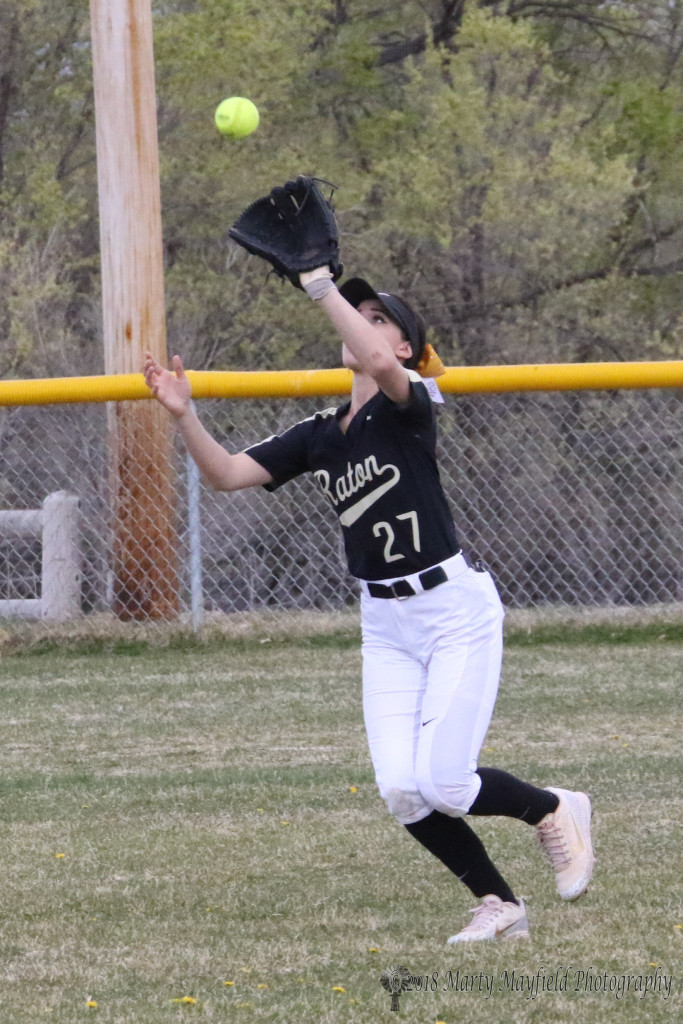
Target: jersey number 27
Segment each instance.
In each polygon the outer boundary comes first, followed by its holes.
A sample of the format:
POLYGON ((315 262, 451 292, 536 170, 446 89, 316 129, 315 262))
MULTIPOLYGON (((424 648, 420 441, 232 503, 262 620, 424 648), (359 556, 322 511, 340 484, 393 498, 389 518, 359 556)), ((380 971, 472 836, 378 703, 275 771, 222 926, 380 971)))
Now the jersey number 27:
MULTIPOLYGON (((394 530, 389 522, 381 521, 374 524, 373 529, 373 535, 378 538, 382 535, 386 536, 386 540, 383 551, 384 559, 388 563, 404 558, 405 556, 399 552, 393 552, 392 549, 395 539, 395 535, 394 530)), ((415 551, 420 552, 421 548, 420 543, 418 516, 416 511, 409 511, 396 516, 396 520, 405 520, 410 521, 412 532, 412 538, 415 551)))

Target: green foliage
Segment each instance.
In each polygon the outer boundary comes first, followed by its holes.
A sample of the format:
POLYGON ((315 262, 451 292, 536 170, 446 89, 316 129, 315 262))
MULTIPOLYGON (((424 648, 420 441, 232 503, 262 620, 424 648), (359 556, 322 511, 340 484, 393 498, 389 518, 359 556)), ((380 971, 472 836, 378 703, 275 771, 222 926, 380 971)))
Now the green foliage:
POLYGON ((683 143, 683 115, 680 92, 671 88, 663 89, 655 81, 639 79, 615 82, 611 91, 613 96, 619 103, 621 114, 616 125, 616 139, 621 148, 647 157, 649 163, 655 164, 672 156, 672 147, 677 152, 683 143))
MULTIPOLYGON (((622 157, 600 160, 585 146, 580 127, 583 114, 563 93, 562 82, 551 68, 549 52, 539 44, 529 24, 507 22, 478 11, 463 23, 458 53, 449 60, 448 80, 444 81, 439 50, 429 50, 406 91, 407 112, 395 112, 385 128, 379 170, 391 195, 388 202, 395 224, 422 238, 429 229, 454 258, 481 259, 487 280, 481 286, 489 293, 489 283, 506 298, 519 297, 525 290, 580 271, 603 254, 604 242, 631 189, 631 172, 622 157), (482 248, 482 235, 486 252, 474 252, 475 240, 482 248), (415 160, 406 161, 406 153, 415 154, 415 160)), ((369 135, 376 137, 381 127, 373 124, 369 135)))
MULTIPOLYGON (((470 2, 463 8, 437 0, 370 6, 358 0, 291 0, 259 6, 251 0, 179 0, 153 4, 169 345, 194 366, 243 368, 336 365, 337 345, 301 295, 266 278, 267 267, 227 242, 227 229, 245 204, 296 173, 314 173, 341 187, 336 196, 347 271, 364 273, 386 287, 406 291, 427 314, 446 361, 483 362, 679 356, 682 331, 677 299, 683 202, 679 171, 683 142, 680 11, 661 0, 643 5, 537 4, 506 17, 503 5, 470 2), (237 143, 218 135, 213 124, 214 107, 228 94, 248 95, 261 110, 261 126, 254 135, 237 143)), ((97 197, 89 24, 82 0, 7 0, 0 17, 0 374, 41 375, 100 370, 97 197)))
POLYGON ((0 104, 6 100, 6 116, 0 120, 0 371, 5 376, 53 375, 74 372, 75 361, 83 358, 82 350, 91 320, 91 297, 97 274, 95 211, 96 195, 92 106, 92 76, 86 18, 82 4, 68 0, 56 10, 38 0, 8 0, 0 15, 0 63, 3 69, 0 104))

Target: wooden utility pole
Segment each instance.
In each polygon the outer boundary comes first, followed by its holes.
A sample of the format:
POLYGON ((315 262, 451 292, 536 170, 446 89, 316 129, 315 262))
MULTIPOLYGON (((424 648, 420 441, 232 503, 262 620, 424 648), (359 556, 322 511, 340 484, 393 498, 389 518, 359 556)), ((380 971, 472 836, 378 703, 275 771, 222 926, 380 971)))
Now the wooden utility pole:
MULTIPOLYGON (((90 0, 96 125, 105 362, 106 374, 140 372, 146 349, 165 365, 167 359, 164 302, 162 235, 151 0, 90 0)), ((112 485, 114 612, 125 619, 167 619, 177 615, 177 577, 171 437, 168 416, 157 402, 119 402, 110 407, 109 428, 112 485)))

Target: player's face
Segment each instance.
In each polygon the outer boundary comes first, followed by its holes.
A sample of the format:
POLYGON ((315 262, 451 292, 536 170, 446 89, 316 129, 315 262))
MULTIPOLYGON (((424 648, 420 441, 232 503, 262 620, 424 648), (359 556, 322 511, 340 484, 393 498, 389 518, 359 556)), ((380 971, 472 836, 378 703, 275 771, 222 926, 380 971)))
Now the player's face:
MULTIPOLYGON (((397 358, 405 359, 411 355, 411 346, 396 323, 390 318, 382 305, 375 300, 369 299, 361 302, 357 308, 359 313, 370 323, 379 330, 389 343, 397 358)), ((355 359, 351 352, 344 345, 343 350, 343 366, 354 370, 355 359)))

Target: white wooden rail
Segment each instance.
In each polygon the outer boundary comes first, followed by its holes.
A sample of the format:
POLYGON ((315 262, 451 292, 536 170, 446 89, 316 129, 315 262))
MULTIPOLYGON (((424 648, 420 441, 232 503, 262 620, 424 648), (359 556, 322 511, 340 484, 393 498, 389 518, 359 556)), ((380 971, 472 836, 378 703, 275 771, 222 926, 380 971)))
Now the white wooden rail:
POLYGON ((0 510, 0 537, 42 537, 41 597, 29 599, 0 599, 0 618, 15 618, 67 620, 80 615, 80 591, 81 587, 78 498, 64 491, 49 494, 39 510, 0 510))

